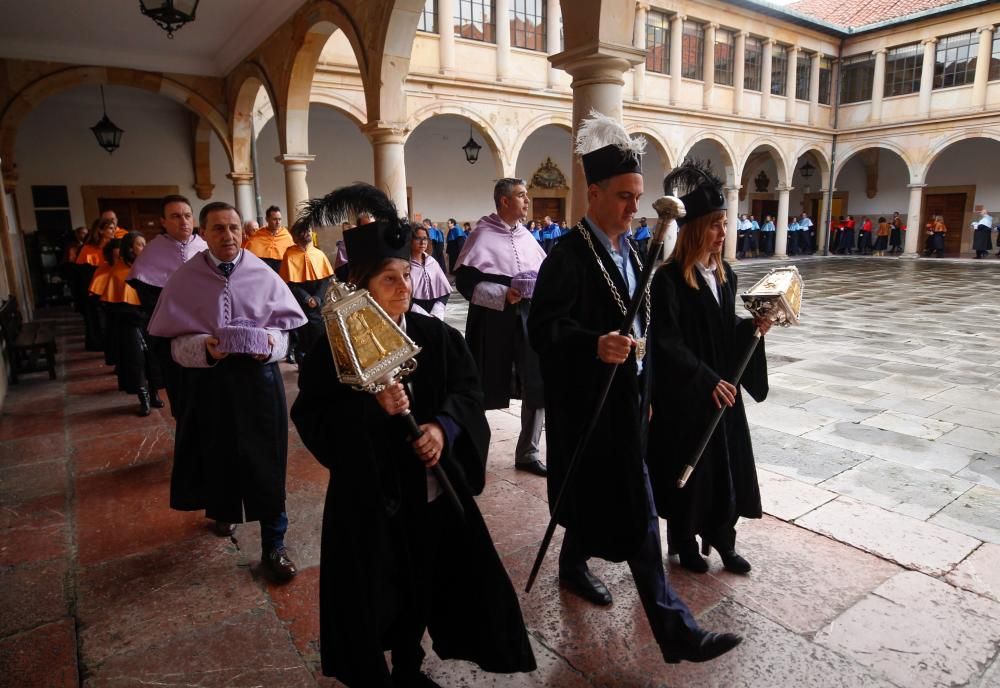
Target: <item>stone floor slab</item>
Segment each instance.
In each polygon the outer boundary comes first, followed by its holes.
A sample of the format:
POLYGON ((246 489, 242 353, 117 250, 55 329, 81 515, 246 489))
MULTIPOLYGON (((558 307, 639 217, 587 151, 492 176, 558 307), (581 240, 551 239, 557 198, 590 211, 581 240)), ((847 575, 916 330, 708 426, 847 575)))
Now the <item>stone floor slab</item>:
POLYGON ((40 626, 24 633, 0 640, 0 685, 21 688, 77 688, 79 684, 77 665, 77 644, 73 618, 66 618, 60 621, 40 626))
POLYGON ((971 482, 893 462, 873 458, 820 484, 823 489, 921 520, 926 520, 974 486, 971 482))
POLYGON ((819 383, 809 389, 812 393, 826 397, 856 403, 869 404, 879 397, 885 396, 883 392, 864 388, 859 386, 853 385, 830 383, 819 383))
POLYGON ((866 403, 872 406, 885 410, 889 410, 916 416, 931 417, 949 407, 945 402, 937 402, 920 399, 915 399, 896 394, 888 394, 873 399, 866 403))
POLYGON ((996 654, 1000 636, 1000 604, 974 594, 958 590, 940 581, 916 572, 902 572, 885 583, 817 635, 816 642, 846 656, 906 688, 931 688, 966 685, 978 678, 984 667, 996 654))
POLYGON ((755 426, 765 427, 792 435, 799 436, 835 421, 835 419, 797 408, 782 407, 765 402, 746 409, 747 421, 755 426))
POLYGON ((827 417, 845 421, 858 422, 877 415, 882 411, 878 408, 861 402, 853 402, 827 397, 819 396, 807 402, 796 404, 801 409, 827 417))
POLYGON ((0 611, 0 638, 21 631, 46 623, 58 621, 69 615, 69 604, 66 595, 67 573, 68 567, 65 560, 48 561, 0 568, 0 611))
POLYGON ((984 454, 977 454, 966 468, 955 474, 956 477, 992 487, 1000 490, 1000 455, 982 453, 984 454))
POLYGON ((955 424, 944 421, 906 414, 897 411, 889 410, 863 420, 861 424, 929 440, 937 439, 946 433, 955 429, 955 424))
POLYGON ((60 424, 56 432, 0 442, 0 468, 5 468, 50 461, 65 456, 68 452, 65 435, 60 424))
POLYGON ((174 432, 173 428, 157 424, 128 430, 120 433, 78 440, 74 444, 74 457, 77 468, 77 476, 85 474, 172 459, 174 432))
POLYGON ((926 440, 895 432, 852 423, 835 423, 805 434, 805 438, 852 450, 866 455, 902 463, 917 468, 939 471, 951 475, 967 467, 976 455, 975 451, 945 443, 926 440))
POLYGON ((976 485, 933 517, 930 522, 971 536, 984 541, 1000 544, 1000 490, 984 486, 976 485))
POLYGON ((956 386, 929 397, 929 400, 973 409, 990 413, 995 412, 1000 406, 1000 392, 994 391, 984 391, 976 388, 964 386, 956 386))
POLYGON ((424 665, 425 672, 441 685, 450 688, 529 688, 549 686, 559 686, 559 688, 588 688, 593 685, 583 673, 567 662, 557 653, 529 634, 529 638, 538 667, 535 671, 529 673, 511 674, 494 674, 483 671, 472 663, 461 661, 443 661, 436 657, 430 647, 429 639, 425 636, 425 648, 427 655, 424 665))
POLYGON ((816 484, 870 458, 863 454, 761 427, 753 427, 751 431, 752 440, 757 464, 767 469, 809 484, 816 484))
POLYGON ((284 688, 312 688, 315 684, 311 674, 288 640, 287 631, 270 610, 249 611, 192 631, 183 631, 153 646, 114 656, 98 666, 85 665, 85 688, 132 688, 146 685, 197 686, 201 688, 220 688, 234 686, 272 686, 284 688))
POLYGON ((914 568, 932 575, 943 575, 961 561, 979 545, 978 540, 946 528, 898 514, 845 497, 840 497, 797 520, 796 524, 872 553, 909 568, 914 568))
POLYGON ((948 574, 946 580, 956 586, 987 597, 1000 603, 1000 545, 985 543, 948 574))
POLYGON ((978 451, 996 454, 1000 454, 1000 432, 991 432, 972 427, 964 427, 960 426, 940 437, 940 441, 978 451))
POLYGON ((56 495, 14 504, 0 509, 0 567, 12 566, 27 563, 66 558, 69 553, 68 525, 66 515, 66 498, 62 495, 56 495))
POLYGON ((810 642, 805 638, 734 602, 726 602, 715 608, 700 621, 707 628, 741 632, 745 639, 739 647, 714 661, 702 664, 683 663, 674 667, 658 663, 655 648, 646 648, 622 666, 609 666, 603 675, 595 676, 593 685, 611 688, 732 688, 737 686, 741 688, 893 688, 892 684, 876 675, 858 663, 810 642))
POLYGON ((924 399, 954 387, 953 383, 948 383, 933 379, 904 374, 894 374, 878 380, 867 382, 862 385, 865 389, 887 393, 901 394, 908 397, 924 399))
POLYGON ((791 521, 837 497, 835 493, 799 481, 781 474, 758 468, 757 472, 764 512, 786 521, 791 521))
POLYGON ((958 425, 971 427, 987 431, 1000 431, 1000 413, 987 412, 956 406, 950 406, 932 415, 936 419, 947 421, 958 425))

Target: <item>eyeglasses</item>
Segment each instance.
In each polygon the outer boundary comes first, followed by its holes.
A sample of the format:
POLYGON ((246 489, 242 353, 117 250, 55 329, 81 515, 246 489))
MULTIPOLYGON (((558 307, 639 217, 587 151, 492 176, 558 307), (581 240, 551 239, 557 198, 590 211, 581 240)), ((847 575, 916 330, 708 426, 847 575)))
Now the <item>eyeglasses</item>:
POLYGON ((414 236, 413 241, 418 242, 425 242, 429 241, 429 237, 415 237, 414 236))

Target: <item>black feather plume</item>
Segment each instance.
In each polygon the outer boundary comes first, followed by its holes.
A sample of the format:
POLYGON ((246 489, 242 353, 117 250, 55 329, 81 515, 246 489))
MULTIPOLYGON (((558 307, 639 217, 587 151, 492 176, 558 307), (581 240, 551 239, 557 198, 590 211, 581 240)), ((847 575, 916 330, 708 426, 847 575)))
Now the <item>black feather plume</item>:
POLYGON ((384 192, 369 184, 358 182, 351 185, 338 188, 321 198, 312 199, 304 203, 296 221, 296 225, 305 224, 313 228, 335 225, 345 221, 352 221, 360 214, 368 213, 377 221, 399 224, 405 221, 399 218, 397 208, 384 192))
POLYGON ((675 188, 678 195, 683 196, 700 187, 706 186, 721 188, 723 184, 713 173, 709 162, 701 162, 688 157, 681 165, 675 168, 664 178, 663 185, 665 195, 673 195, 675 188))

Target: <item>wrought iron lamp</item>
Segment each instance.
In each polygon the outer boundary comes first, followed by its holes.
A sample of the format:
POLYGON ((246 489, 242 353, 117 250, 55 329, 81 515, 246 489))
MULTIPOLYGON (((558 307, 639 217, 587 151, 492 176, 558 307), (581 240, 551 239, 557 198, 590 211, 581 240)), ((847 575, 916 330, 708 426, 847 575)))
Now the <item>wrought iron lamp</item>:
POLYGON ((142 14, 149 17, 168 34, 168 38, 172 39, 174 32, 195 19, 196 11, 200 0, 139 0, 142 14))
POLYGON ((462 148, 465 154, 466 159, 470 164, 474 164, 478 159, 479 154, 482 148, 474 139, 471 124, 470 127, 470 137, 467 143, 462 148))
POLYGON ((815 167, 807 159, 805 162, 799 169, 801 176, 805 179, 809 179, 814 175, 815 167))
POLYGON ((100 146, 110 154, 119 148, 122 134, 125 132, 113 123, 108 117, 106 111, 106 105, 103 87, 101 85, 103 116, 99 122, 91 128, 100 146))

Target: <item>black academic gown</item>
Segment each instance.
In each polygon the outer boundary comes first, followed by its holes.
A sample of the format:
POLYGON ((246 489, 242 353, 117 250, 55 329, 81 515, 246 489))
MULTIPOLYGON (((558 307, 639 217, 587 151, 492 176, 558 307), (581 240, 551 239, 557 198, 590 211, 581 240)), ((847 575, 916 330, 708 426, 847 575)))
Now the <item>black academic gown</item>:
POLYGON ((166 389, 172 417, 179 417, 182 404, 182 395, 180 391, 183 380, 182 369, 174 362, 170 352, 170 340, 149 335, 147 328, 149 320, 155 311, 162 288, 136 279, 126 281, 137 293, 146 322, 143 327, 143 336, 149 347, 148 365, 150 366, 150 375, 157 383, 157 389, 166 389))
POLYGON ((419 424, 445 415, 459 430, 452 446, 443 452, 441 462, 466 510, 464 522, 458 521, 444 494, 428 506, 425 470, 406 440, 399 419, 386 415, 373 396, 338 382, 327 339, 320 340, 300 368, 300 393, 290 412, 304 444, 331 473, 323 520, 320 584, 320 639, 323 671, 351 686, 373 687, 392 686, 383 657, 400 625, 412 625, 416 599, 425 605, 423 615, 438 657, 473 661, 489 672, 533 671, 535 663, 514 591, 472 495, 482 492, 490 433, 485 417, 475 366, 459 332, 436 319, 409 312, 405 316, 408 335, 421 347, 416 371, 407 379, 412 392, 412 413, 419 424), (439 509, 448 530, 434 542, 434 556, 428 556, 428 522, 432 508, 439 509))
POLYGON ((523 299, 516 304, 506 304, 502 312, 471 303, 476 284, 485 281, 511 286, 511 276, 484 273, 475 268, 463 265, 455 272, 457 289, 469 302, 466 330, 466 339, 481 377, 486 409, 508 408, 511 398, 520 399, 531 408, 541 408, 545 403, 538 358, 527 342, 526 325, 532 306, 532 299, 523 299))
POLYGON ((102 325, 102 320, 100 316, 100 303, 99 298, 89 294, 89 287, 97 269, 95 265, 77 263, 73 265, 76 279, 83 297, 82 308, 85 330, 85 350, 89 352, 102 352, 104 348, 102 325))
POLYGON ((323 304, 329 287, 330 277, 321 279, 288 283, 289 288, 308 320, 306 324, 296 329, 296 356, 308 354, 314 345, 325 333, 325 325, 322 313, 323 304), (316 306, 311 308, 307 305, 310 298, 315 300, 316 306))
POLYGON ((283 380, 277 363, 263 363, 247 356, 231 355, 208 368, 178 368, 183 378, 183 402, 179 411, 175 409, 176 428, 170 506, 179 510, 205 510, 205 517, 231 523, 272 519, 285 511, 285 482, 287 458, 288 422, 283 380))
MULTIPOLYGON (((736 405, 726 410, 700 462, 685 488, 677 489, 676 482, 708 426, 715 409, 711 394, 721 377, 731 382, 735 369, 751 341, 754 329, 753 321, 735 316, 737 278, 729 265, 725 263, 726 283, 721 286, 721 304, 716 302, 702 276, 695 271, 700 289, 693 289, 685 283, 678 264, 669 263, 658 270, 652 282, 653 322, 651 333, 652 409, 647 463, 658 513, 667 519, 672 533, 688 536, 701 533, 711 537, 736 522, 736 517, 761 518, 761 502, 750 436, 742 398, 738 390, 736 405)), ((756 401, 763 401, 769 392, 763 339, 758 346, 740 382, 756 401)))
MULTIPOLYGON (((553 506, 561 490, 568 465, 581 434, 591 416, 607 366, 597 358, 597 338, 621 326, 623 315, 579 230, 563 237, 542 265, 536 286, 528 327, 531 343, 540 356, 545 396, 549 505, 553 506)), ((643 424, 646 405, 635 358, 631 356, 618 367, 602 413, 588 445, 578 462, 570 489, 564 495, 558 524, 573 529, 586 554, 620 562, 635 556, 647 530, 649 517, 642 456, 643 424)), ((593 244, 623 299, 628 299, 626 285, 610 256, 592 235, 593 244)), ((633 263, 638 278, 639 267, 633 263)))
POLYGON ((119 390, 132 394, 138 393, 140 389, 157 390, 163 387, 161 369, 149 344, 146 329, 149 318, 141 307, 123 302, 105 305, 113 315, 117 357, 116 370, 119 390))

